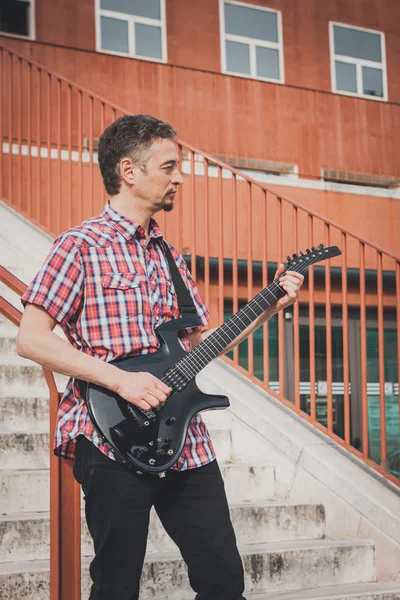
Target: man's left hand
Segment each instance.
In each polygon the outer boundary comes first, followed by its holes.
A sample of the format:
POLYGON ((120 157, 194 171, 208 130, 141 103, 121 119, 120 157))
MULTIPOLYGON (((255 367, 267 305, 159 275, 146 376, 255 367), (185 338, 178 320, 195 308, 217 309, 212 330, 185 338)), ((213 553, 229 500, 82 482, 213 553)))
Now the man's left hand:
MULTIPOLYGON (((304 275, 294 271, 287 271, 284 276, 280 280, 279 285, 284 289, 286 293, 284 297, 278 300, 274 307, 276 313, 290 306, 298 299, 301 288, 304 282, 304 275)), ((276 271, 275 278, 279 277, 284 272, 285 268, 284 263, 281 263, 276 271)))

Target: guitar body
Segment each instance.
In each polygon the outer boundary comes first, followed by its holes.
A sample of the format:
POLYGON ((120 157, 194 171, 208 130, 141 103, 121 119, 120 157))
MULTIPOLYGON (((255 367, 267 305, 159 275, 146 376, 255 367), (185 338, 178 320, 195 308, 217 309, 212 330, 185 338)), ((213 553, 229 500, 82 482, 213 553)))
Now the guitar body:
MULTIPOLYGON (((227 408, 230 403, 226 396, 205 394, 198 389, 194 378, 188 381, 181 378, 176 387, 163 405, 156 409, 145 412, 109 390, 93 384, 86 384, 85 400, 91 420, 104 442, 125 462, 138 471, 144 471, 156 474, 167 470, 177 461, 182 451, 191 419, 200 411, 227 408)), ((163 379, 167 371, 187 354, 180 344, 178 333, 185 328, 200 325, 199 317, 187 317, 162 324, 156 332, 161 344, 157 353, 118 359, 110 363, 128 372, 149 372, 159 379, 163 379)))

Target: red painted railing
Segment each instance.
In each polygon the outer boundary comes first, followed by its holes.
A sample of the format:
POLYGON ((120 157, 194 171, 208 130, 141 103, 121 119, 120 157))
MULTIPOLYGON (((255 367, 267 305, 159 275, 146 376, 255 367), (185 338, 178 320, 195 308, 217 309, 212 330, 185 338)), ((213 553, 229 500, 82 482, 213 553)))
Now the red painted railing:
MULTIPOLYGON (((333 439, 399 486, 396 457, 400 449, 399 387, 400 359, 400 257, 368 241, 293 200, 274 191, 183 141, 178 144, 185 181, 174 213, 160 216, 160 224, 165 236, 183 252, 211 310, 215 325, 266 286, 273 276, 277 264, 284 256, 321 242, 327 245, 337 244, 343 251, 342 256, 323 266, 311 269, 299 303, 272 320, 234 351, 230 360, 239 370, 333 439)), ((0 70, 3 84, 0 96, 0 129, 2 142, 0 166, 0 198, 44 230, 54 235, 101 211, 106 200, 96 161, 96 142, 106 126, 126 111, 11 51, 0 48, 0 70)), ((66 529, 52 538, 52 598, 78 598, 78 578, 63 576, 67 548, 78 548, 77 541, 66 529)), ((60 491, 71 479, 66 471, 60 478, 52 477, 53 514, 60 520, 71 518, 77 523, 77 512, 70 512, 69 502, 61 501, 60 491)), ((78 493, 71 482, 75 506, 78 493)))
MULTIPOLYGON (((79 600, 81 575, 80 555, 81 551, 80 524, 81 513, 80 508, 80 490, 72 475, 72 466, 71 461, 61 461, 52 453, 53 436, 50 435, 50 539, 50 590, 51 600, 79 600)), ((50 432, 55 430, 59 402, 61 398, 56 386, 53 373, 43 367, 43 371, 49 391, 49 398, 50 432)), ((0 281, 17 294, 21 296, 28 286, 0 265, 0 281)), ((23 314, 2 296, 0 296, 0 313, 7 317, 11 322, 19 326, 23 314)))

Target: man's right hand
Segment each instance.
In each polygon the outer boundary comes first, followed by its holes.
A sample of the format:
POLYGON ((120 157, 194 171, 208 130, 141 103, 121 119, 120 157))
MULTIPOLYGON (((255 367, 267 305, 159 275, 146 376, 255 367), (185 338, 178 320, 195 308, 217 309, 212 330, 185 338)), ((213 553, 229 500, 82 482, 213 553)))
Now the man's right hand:
POLYGON ((147 372, 127 372, 119 369, 119 378, 116 387, 114 391, 124 399, 133 404, 146 411, 159 406, 165 402, 170 394, 172 389, 166 385, 159 379, 147 372))

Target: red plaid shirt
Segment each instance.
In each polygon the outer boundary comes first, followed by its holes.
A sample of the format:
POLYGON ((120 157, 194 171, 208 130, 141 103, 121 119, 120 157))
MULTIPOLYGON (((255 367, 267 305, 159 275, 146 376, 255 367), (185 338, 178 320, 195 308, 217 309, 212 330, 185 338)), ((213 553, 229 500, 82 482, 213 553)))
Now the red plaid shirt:
MULTIPOLYGON (((45 262, 22 298, 23 304, 32 303, 43 307, 61 326, 71 344, 76 348, 96 358, 107 361, 128 355, 136 355, 156 352, 160 345, 154 329, 160 324, 180 316, 178 304, 167 261, 161 246, 162 234, 156 222, 151 219, 149 237, 147 244, 144 228, 117 213, 108 203, 101 214, 64 233, 55 241, 45 262)), ((55 454, 69 458, 74 458, 76 437, 83 434, 108 457, 115 458, 99 437, 90 419, 77 384, 72 377, 68 383, 59 407, 54 447, 55 454)), ((215 457, 211 440, 201 416, 192 418, 182 454, 173 468, 179 470, 197 467, 211 462, 215 457)), ((209 314, 185 262, 176 249, 170 246, 180 272, 190 292, 204 326, 209 322, 209 314)), ((190 351, 190 342, 184 333, 182 339, 186 349, 190 351)))

